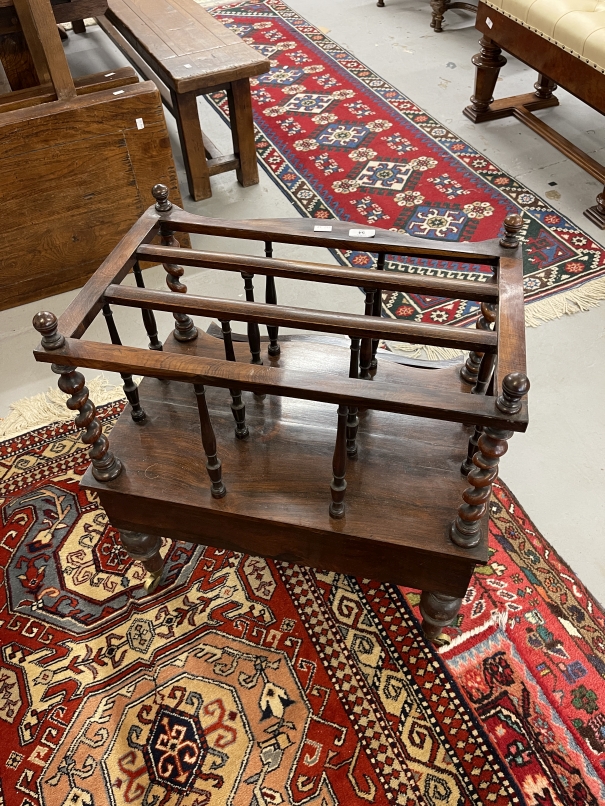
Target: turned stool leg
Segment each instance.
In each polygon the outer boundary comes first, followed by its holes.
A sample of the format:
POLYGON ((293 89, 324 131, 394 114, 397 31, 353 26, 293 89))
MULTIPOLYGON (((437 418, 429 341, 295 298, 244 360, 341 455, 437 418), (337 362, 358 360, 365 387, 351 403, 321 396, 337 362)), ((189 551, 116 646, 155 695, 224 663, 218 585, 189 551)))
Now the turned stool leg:
POLYGON ((258 183, 259 181, 251 97, 249 78, 231 81, 227 94, 234 151, 235 155, 239 158, 239 166, 236 171, 238 181, 244 188, 258 183))
MULTIPOLYGON (((180 313, 173 313, 175 321, 174 338, 180 342, 187 342, 197 339, 198 331, 189 315, 180 313)), ((187 293, 187 287, 180 279, 184 272, 181 266, 166 263, 162 265, 166 272, 166 283, 171 291, 179 293, 187 293)), ((166 185, 156 184, 152 189, 152 194, 156 200, 155 209, 160 213, 169 212, 172 208, 172 204, 168 198, 169 191, 166 185)), ((174 237, 174 233, 166 222, 161 222, 160 231, 162 245, 176 247, 180 245, 174 237)))
POLYGON ((212 196, 210 177, 199 116, 196 92, 180 93, 171 90, 172 106, 177 125, 187 177, 189 192, 195 201, 203 200, 212 196))
POLYGON ((443 628, 451 624, 455 619, 460 609, 462 602, 462 598, 455 597, 431 591, 422 591, 420 603, 420 611, 422 618, 422 629, 425 636, 430 640, 437 639, 443 628))
POLYGON ((149 574, 144 583, 144 588, 148 594, 154 593, 160 582, 164 566, 164 561, 160 553, 162 542, 161 538, 156 536, 127 530, 120 530, 120 542, 130 557, 135 561, 141 562, 149 574))
POLYGON ((480 41, 481 51, 471 59, 476 68, 475 88, 470 100, 471 104, 463 110, 464 114, 474 122, 477 123, 489 117, 489 107, 493 100, 493 94, 500 69, 506 64, 506 60, 497 44, 485 36, 480 41))

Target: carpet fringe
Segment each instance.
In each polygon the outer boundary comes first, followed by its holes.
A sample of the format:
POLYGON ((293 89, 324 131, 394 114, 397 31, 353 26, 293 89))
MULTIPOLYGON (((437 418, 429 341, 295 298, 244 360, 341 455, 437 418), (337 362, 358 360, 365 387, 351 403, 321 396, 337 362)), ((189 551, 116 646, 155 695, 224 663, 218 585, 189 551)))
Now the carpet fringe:
POLYGON ((494 626, 506 632, 508 617, 507 611, 496 611, 492 612, 491 618, 487 621, 469 631, 465 632, 453 639, 447 644, 437 650, 441 655, 445 655, 451 650, 464 643, 470 639, 479 635, 494 626))
MULTIPOLYGON (((69 395, 62 392, 57 388, 50 386, 47 392, 24 398, 10 405, 9 414, 4 418, 0 419, 0 439, 4 440, 12 438, 34 429, 49 425, 55 422, 63 423, 74 419, 74 412, 67 409, 65 403, 69 395)), ((98 406, 109 403, 124 397, 123 389, 110 383, 103 375, 99 375, 87 382, 91 400, 98 406)))
POLYGON ((545 322, 560 318, 565 315, 570 315, 597 307, 605 298, 605 278, 601 277, 585 283, 577 288, 562 292, 555 293, 552 297, 525 305, 525 321, 527 327, 536 327, 545 322))

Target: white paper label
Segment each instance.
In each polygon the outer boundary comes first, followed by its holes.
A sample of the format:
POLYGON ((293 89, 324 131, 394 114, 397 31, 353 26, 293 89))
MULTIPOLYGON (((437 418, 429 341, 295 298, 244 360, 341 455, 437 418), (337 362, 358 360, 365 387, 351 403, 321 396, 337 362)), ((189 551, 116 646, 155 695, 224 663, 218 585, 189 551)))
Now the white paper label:
POLYGON ((493 23, 492 21, 488 16, 486 19, 486 23, 487 25, 490 29, 493 27, 493 23))
POLYGON ((375 229, 350 229, 349 232, 349 236, 354 237, 366 237, 370 238, 375 236, 375 229))
POLYGON ((144 122, 142 118, 138 118, 137 117, 136 122, 137 129, 141 130, 144 129, 144 122))
POLYGON ((330 225, 315 225, 314 227, 314 231, 317 232, 331 232, 332 230, 332 226, 330 225))
POLYGON ((118 90, 113 92, 113 95, 119 95, 124 93, 124 90, 118 90))
POLYGON ((116 74, 114 73, 116 72, 110 72, 106 74, 105 73, 105 77, 110 77, 116 74))
POLYGON ((184 67, 190 69, 192 68, 192 65, 190 64, 184 64, 184 67))

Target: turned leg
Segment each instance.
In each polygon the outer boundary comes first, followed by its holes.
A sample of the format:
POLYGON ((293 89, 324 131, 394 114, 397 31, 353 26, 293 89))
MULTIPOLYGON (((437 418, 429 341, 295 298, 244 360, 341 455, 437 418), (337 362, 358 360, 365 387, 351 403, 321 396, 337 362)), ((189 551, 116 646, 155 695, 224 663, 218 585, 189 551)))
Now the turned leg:
MULTIPOLYGON (((478 379, 482 361, 484 354, 479 352, 471 351, 465 363, 460 371, 460 375, 463 381, 474 386, 476 385, 478 379)), ((496 308, 495 304, 489 303, 481 303, 481 315, 477 321, 476 328, 483 331, 490 331, 496 320, 496 308)))
POLYGON ((431 0, 432 17, 430 25, 437 32, 442 32, 442 25, 444 14, 448 7, 448 0, 431 0))
POLYGON ((248 78, 232 81, 227 90, 227 94, 234 151, 235 155, 239 158, 239 166, 236 170, 237 181, 244 187, 259 184, 256 150, 250 86, 248 78))
POLYGON ((133 561, 141 562, 149 574, 144 583, 144 588, 148 594, 154 593, 160 582, 164 566, 164 561, 160 553, 162 542, 161 538, 156 536, 127 530, 120 530, 120 542, 133 561))
POLYGON ((377 7, 385 7, 385 5, 384 0, 377 0, 377 4, 376 2, 377 7))
POLYGON ((425 636, 431 640, 437 639, 443 628, 451 624, 455 619, 460 609, 462 602, 462 598, 452 596, 431 591, 422 591, 420 603, 420 611, 422 618, 422 629, 425 636))
POLYGON ((474 93, 471 97, 469 106, 464 109, 464 114, 475 122, 480 122, 482 114, 488 112, 489 107, 493 100, 493 94, 500 69, 506 64, 506 60, 497 44, 485 36, 480 41, 481 51, 471 59, 476 68, 476 73, 474 93))
POLYGON ((329 507, 329 513, 332 518, 337 519, 344 517, 345 513, 345 507, 344 500, 347 484, 345 479, 347 450, 346 452, 346 434, 348 411, 347 406, 339 405, 338 410, 338 419, 337 434, 333 459, 333 478, 330 486, 331 490, 332 501, 329 507))
MULTIPOLYGON (((146 418, 146 413, 141 407, 139 397, 138 385, 134 382, 132 374, 120 373, 123 383, 124 392, 131 406, 131 417, 135 423, 143 422, 146 418)), ((106 303, 103 307, 103 315, 105 317, 112 344, 121 345, 122 343, 117 330, 110 305, 106 303)))
MULTIPOLYGON (((163 349, 162 344, 158 338, 158 332, 154 312, 150 309, 141 309, 142 317, 145 329, 149 338, 149 349, 160 351, 163 349)), ((142 272, 139 262, 137 260, 133 267, 133 272, 137 287, 141 288, 145 288, 142 272)))
POLYGON ((189 191, 195 202, 212 197, 210 177, 199 116, 196 92, 178 93, 171 90, 172 105, 177 125, 187 177, 189 191))
MULTIPOLYGON (((189 315, 180 313, 173 313, 175 321, 174 338, 180 342, 187 342, 197 339, 198 331, 189 315)), ((166 272, 166 282, 170 290, 177 293, 187 293, 187 287, 180 279, 184 272, 183 268, 175 264, 164 263, 163 266, 166 272)), ((172 208, 172 204, 168 199, 168 189, 165 185, 157 184, 152 189, 152 193, 156 201, 155 208, 160 213, 169 212, 172 208)), ((174 233, 166 222, 161 222, 160 231, 162 245, 176 247, 180 245, 174 237, 174 233)))
POLYGON ((556 83, 540 72, 538 79, 534 85, 535 91, 535 95, 540 99, 546 100, 551 98, 557 87, 556 83))

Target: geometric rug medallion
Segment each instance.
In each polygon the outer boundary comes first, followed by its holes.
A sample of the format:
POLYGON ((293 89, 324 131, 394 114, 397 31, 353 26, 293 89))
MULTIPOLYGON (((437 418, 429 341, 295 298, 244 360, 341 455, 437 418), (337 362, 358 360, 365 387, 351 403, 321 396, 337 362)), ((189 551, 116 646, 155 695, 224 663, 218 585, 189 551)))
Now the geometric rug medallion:
MULTIPOLYGON (((560 806, 601 803, 605 800, 603 731, 603 612, 587 595, 566 602, 553 579, 551 598, 544 569, 554 562, 565 569, 501 484, 492 503, 492 561, 478 573, 442 656, 422 637, 413 605, 418 594, 389 585, 166 540, 166 574, 156 593, 147 597, 142 586, 145 571, 125 554, 94 495, 78 487, 89 458, 72 423, 46 426, 0 443, 0 791, 7 806, 121 806, 127 804, 174 806, 271 806, 275 804, 420 804, 430 806, 473 804, 560 806), (518 564, 525 552, 534 556, 532 569, 518 564)), ((104 427, 109 431, 123 403, 99 407, 104 427)), ((565 568, 571 592, 584 595, 581 583, 565 568)))
MULTIPOLYGON (((506 214, 521 213, 524 223, 521 233, 527 322, 533 325, 605 300, 605 249, 574 224, 428 113, 280 0, 221 5, 211 10, 220 21, 271 61, 272 71, 251 80, 257 151, 260 163, 300 215, 318 219, 335 218, 359 223, 363 227, 390 229, 432 241, 463 242, 499 237, 506 214)), ((446 323, 463 326, 475 323, 478 303, 411 294, 384 294, 383 315, 411 321, 446 323)), ((451 262, 388 257, 386 269, 418 274, 452 276, 485 281, 489 267, 451 262)), ((367 269, 373 267, 376 255, 354 251, 335 252, 340 263, 367 269)), ((228 109, 224 91, 205 96, 228 124, 228 109)), ((287 247, 277 246, 276 257, 287 257, 287 247)))

